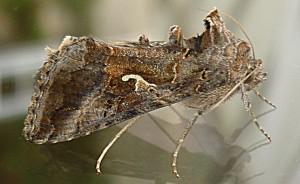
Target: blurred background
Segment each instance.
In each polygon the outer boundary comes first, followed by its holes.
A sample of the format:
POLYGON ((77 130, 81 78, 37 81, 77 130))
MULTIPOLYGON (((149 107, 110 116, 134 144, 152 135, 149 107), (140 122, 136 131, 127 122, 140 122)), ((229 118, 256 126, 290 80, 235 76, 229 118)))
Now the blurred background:
MULTIPOLYGON (((300 1, 294 0, 283 1, 277 0, 159 0, 91 0, 87 1, 73 0, 55 0, 49 1, 27 0, 0 0, 0 156, 0 183, 137 183, 213 183, 243 183, 252 184, 265 183, 280 184, 285 183, 292 184, 300 183, 300 171, 299 162, 300 148, 299 144, 300 128, 298 108, 300 103, 299 82, 299 63, 300 1), (251 118, 245 110, 239 95, 212 112, 200 118, 185 141, 178 158, 178 169, 183 179, 178 180, 172 173, 171 166, 172 156, 176 143, 188 121, 192 118, 195 111, 187 108, 181 103, 146 114, 117 142, 104 159, 102 167, 103 175, 99 176, 95 174, 95 161, 105 146, 124 124, 112 127, 83 138, 69 142, 50 145, 36 145, 25 141, 22 135, 23 124, 33 91, 34 75, 44 62, 46 57, 44 50, 46 46, 57 49, 65 35, 78 36, 90 36, 104 40, 124 40, 137 41, 139 34, 146 34, 152 40, 166 40, 169 27, 175 24, 179 25, 183 30, 185 37, 191 37, 204 30, 202 21, 207 13, 201 10, 209 11, 216 6, 220 11, 231 15, 241 23, 254 45, 256 57, 263 60, 265 69, 268 73, 268 79, 259 89, 261 93, 278 106, 277 110, 269 112, 272 108, 259 99, 254 95, 250 95, 253 107, 257 115, 263 114, 258 120, 263 128, 271 135, 273 143, 267 144, 260 132, 251 122, 251 118)), ((241 38, 245 38, 238 26, 230 19, 223 17, 227 27, 241 38)))

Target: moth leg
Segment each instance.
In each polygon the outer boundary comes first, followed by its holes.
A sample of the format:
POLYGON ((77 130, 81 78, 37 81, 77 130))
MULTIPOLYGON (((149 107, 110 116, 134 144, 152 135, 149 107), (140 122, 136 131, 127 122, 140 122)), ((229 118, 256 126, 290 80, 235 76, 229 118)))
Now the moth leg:
POLYGON ((249 113, 252 118, 253 121, 257 127, 271 143, 271 138, 268 134, 259 124, 257 120, 255 115, 254 114, 251 104, 249 100, 249 98, 246 92, 246 90, 244 86, 245 85, 241 85, 242 97, 242 101, 243 99, 244 106, 249 113))
POLYGON ((194 117, 188 124, 185 130, 182 134, 179 140, 178 141, 176 148, 173 154, 173 159, 172 164, 173 172, 177 178, 180 178, 180 176, 177 170, 177 164, 176 166, 178 154, 180 150, 182 144, 184 140, 188 134, 189 132, 192 128, 198 118, 202 113, 201 111, 197 111, 199 112, 195 113, 194 117))
POLYGON ((255 89, 253 89, 254 93, 265 102, 271 106, 275 109, 277 108, 275 104, 274 104, 263 96, 255 89))
POLYGON ((171 26, 169 30, 168 39, 168 44, 172 46, 177 46, 182 47, 183 45, 183 36, 182 31, 180 27, 176 25, 172 26, 171 26))
POLYGON ((116 141, 120 138, 122 134, 128 130, 133 124, 135 124, 140 116, 136 116, 138 117, 133 118, 128 124, 121 129, 118 133, 110 142, 105 148, 102 152, 98 159, 96 163, 96 170, 97 174, 101 174, 101 169, 100 171, 101 165, 101 163, 104 157, 108 151, 116 141))

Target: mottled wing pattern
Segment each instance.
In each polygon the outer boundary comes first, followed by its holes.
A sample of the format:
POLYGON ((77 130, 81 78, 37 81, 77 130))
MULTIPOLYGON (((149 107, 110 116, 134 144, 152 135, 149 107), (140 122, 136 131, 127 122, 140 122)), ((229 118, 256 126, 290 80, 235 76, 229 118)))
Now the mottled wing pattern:
POLYGON ((138 42, 117 42, 111 43, 99 41, 86 37, 77 38, 67 36, 57 50, 47 48, 48 58, 44 65, 38 72, 36 76, 35 92, 32 97, 32 104, 28 109, 28 115, 25 121, 24 135, 26 139, 39 144, 48 142, 52 143, 66 141, 86 135, 98 130, 106 128, 141 114, 181 101, 188 100, 187 105, 204 111, 217 102, 246 74, 249 67, 249 52, 250 48, 247 43, 235 37, 225 26, 216 9, 208 15, 205 20, 206 29, 202 34, 188 39, 183 39, 179 26, 171 28, 168 42, 150 42, 142 36, 138 42))

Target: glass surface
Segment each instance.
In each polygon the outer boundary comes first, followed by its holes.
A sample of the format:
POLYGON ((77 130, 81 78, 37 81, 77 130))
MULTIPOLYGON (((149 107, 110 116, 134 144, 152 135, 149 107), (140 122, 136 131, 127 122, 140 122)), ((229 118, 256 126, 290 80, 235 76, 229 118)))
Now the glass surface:
MULTIPOLYGON (((1 1, 0 16, 0 183, 144 183, 199 183, 210 184, 221 183, 226 184, 237 183, 258 184, 256 183, 289 184, 300 183, 299 151, 300 129, 298 108, 300 100, 299 95, 299 53, 300 47, 298 37, 300 28, 299 21, 300 2, 291 0, 287 1, 266 0, 246 1, 237 0, 215 1, 191 1, 169 0, 165 1, 153 0, 141 1, 137 0, 119 1, 114 0, 94 1, 36 1, 1 1), (250 95, 251 103, 261 125, 271 136, 273 141, 269 144, 252 122, 238 95, 212 112, 205 115, 199 119, 185 140, 179 154, 177 164, 181 179, 177 179, 172 172, 172 156, 178 140, 195 111, 186 107, 181 103, 146 114, 116 142, 106 155, 102 163, 102 175, 96 175, 95 164, 99 155, 108 143, 127 122, 69 142, 55 144, 37 145, 24 140, 22 133, 23 125, 32 93, 33 76, 37 69, 42 66, 46 56, 44 50, 45 44, 56 49, 66 35, 79 36, 91 36, 105 40, 129 40, 136 41, 141 33, 148 36, 150 40, 166 40, 169 27, 176 24, 182 28, 185 36, 189 37, 201 32, 204 28, 202 20, 207 13, 200 10, 211 10, 214 6, 235 18, 240 22, 254 45, 256 57, 263 59, 263 65, 268 74, 268 78, 258 90, 278 106, 277 110, 270 112, 272 108, 254 95, 250 95)), ((245 38, 237 25, 228 18, 224 17, 225 25, 240 37, 245 38)))

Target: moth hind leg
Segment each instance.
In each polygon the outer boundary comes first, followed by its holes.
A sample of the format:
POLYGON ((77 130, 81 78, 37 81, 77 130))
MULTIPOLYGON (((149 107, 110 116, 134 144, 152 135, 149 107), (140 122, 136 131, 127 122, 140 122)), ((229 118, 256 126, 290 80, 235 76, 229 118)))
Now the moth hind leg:
POLYGON ((98 159, 96 163, 96 170, 97 174, 101 174, 101 164, 104 157, 108 151, 113 145, 122 135, 124 133, 134 124, 136 123, 140 116, 138 116, 129 121, 129 123, 124 126, 109 143, 102 152, 98 159))
POLYGON ((173 172, 177 178, 180 178, 180 176, 177 169, 177 158, 181 147, 184 140, 195 123, 197 121, 198 117, 202 115, 202 111, 197 111, 199 112, 195 113, 194 118, 190 121, 185 129, 185 130, 182 134, 179 140, 178 141, 177 145, 173 154, 173 158, 172 163, 173 172))

